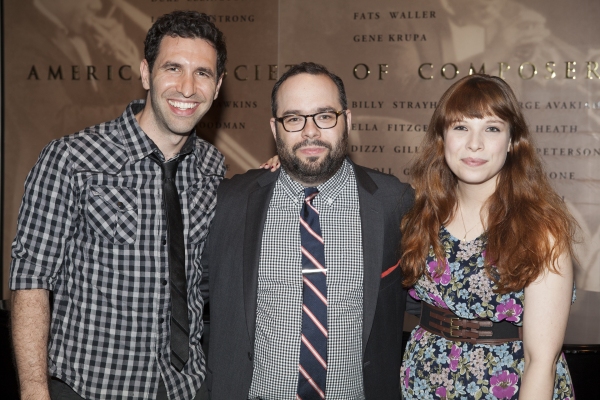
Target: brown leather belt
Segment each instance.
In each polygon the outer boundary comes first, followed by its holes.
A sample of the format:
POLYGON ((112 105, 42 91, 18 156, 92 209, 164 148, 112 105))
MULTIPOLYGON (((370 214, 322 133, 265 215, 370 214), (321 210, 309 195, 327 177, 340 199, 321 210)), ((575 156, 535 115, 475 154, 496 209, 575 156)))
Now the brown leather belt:
POLYGON ((422 301, 422 307, 420 321, 420 326, 424 329, 432 333, 452 341, 466 342, 476 344, 499 344, 511 341, 522 340, 522 327, 516 326, 508 321, 494 322, 487 319, 468 319, 460 318, 450 310, 434 306, 422 301))

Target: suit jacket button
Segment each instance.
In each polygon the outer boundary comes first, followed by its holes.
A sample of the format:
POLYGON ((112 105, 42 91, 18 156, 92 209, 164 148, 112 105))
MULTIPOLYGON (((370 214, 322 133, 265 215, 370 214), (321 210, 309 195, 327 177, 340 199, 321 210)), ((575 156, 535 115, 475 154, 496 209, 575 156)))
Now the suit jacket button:
POLYGON ((253 356, 252 352, 248 352, 248 357, 250 361, 253 361, 253 356))

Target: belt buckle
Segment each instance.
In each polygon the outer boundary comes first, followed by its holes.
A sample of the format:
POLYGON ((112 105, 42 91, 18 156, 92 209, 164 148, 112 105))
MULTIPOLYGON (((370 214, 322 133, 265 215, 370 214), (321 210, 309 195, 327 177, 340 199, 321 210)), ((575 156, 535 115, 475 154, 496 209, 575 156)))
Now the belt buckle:
POLYGON ((451 317, 450 320, 450 336, 453 337, 457 338, 461 337, 461 336, 453 334, 453 330, 458 330, 460 329, 460 325, 454 325, 454 321, 457 320, 461 319, 457 317, 451 317))

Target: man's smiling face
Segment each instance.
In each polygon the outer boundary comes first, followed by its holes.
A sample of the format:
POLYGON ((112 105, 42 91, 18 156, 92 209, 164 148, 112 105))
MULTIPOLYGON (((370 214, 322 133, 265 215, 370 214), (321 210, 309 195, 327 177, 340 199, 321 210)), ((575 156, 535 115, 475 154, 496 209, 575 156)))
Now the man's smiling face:
POLYGON ((208 110, 217 97, 221 82, 221 77, 216 77, 217 53, 214 47, 206 40, 197 38, 186 38, 165 36, 161 42, 152 72, 149 71, 148 65, 142 67, 142 82, 145 89, 149 90, 147 102, 150 102, 155 128, 163 134, 187 135, 196 125, 208 110))

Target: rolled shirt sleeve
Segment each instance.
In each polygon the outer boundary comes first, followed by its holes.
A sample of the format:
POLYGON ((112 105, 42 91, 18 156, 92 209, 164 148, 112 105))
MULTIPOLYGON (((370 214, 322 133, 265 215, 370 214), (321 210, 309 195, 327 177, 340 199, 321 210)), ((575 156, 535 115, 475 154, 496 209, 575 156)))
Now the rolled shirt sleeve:
POLYGON ((10 278, 10 290, 30 289, 43 289, 52 290, 65 260, 66 244, 71 236, 72 219, 74 204, 71 183, 70 151, 65 141, 55 140, 45 147, 38 160, 26 179, 25 190, 18 216, 17 234, 12 244, 10 278))

